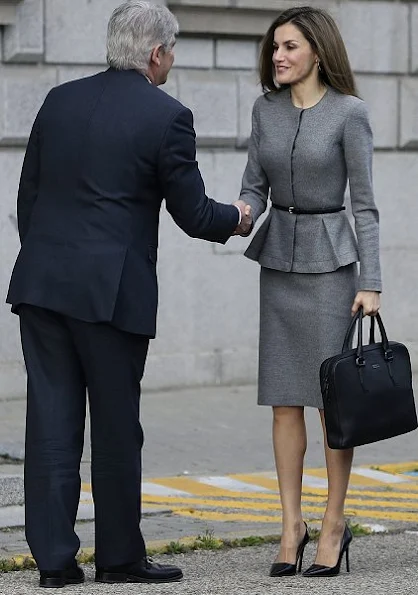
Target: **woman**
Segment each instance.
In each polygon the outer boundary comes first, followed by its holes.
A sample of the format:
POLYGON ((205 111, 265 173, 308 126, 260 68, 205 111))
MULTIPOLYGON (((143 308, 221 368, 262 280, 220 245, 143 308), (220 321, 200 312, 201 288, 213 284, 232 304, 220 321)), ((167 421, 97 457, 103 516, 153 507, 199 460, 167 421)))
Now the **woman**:
MULTIPOLYGON (((268 196, 273 204, 269 214, 244 255, 261 265, 260 300, 259 404, 273 406, 273 442, 283 513, 283 529, 280 551, 270 571, 271 576, 291 575, 300 569, 304 548, 309 538, 301 511, 302 470, 306 444, 304 406, 319 408, 325 436, 323 408, 319 382, 319 367, 324 359, 339 352, 351 315, 362 305, 365 314, 375 315, 379 308, 380 279, 378 213, 374 202, 372 186, 372 136, 365 105, 359 98, 343 41, 333 19, 324 10, 308 7, 285 10, 273 23, 264 38, 260 60, 260 76, 264 94, 255 101, 249 153, 240 198, 251 207, 254 221, 266 210, 268 196), (356 238, 342 206, 348 177, 350 185, 351 203, 355 220, 356 238)), ((328 499, 314 565, 304 572, 305 577, 339 574, 342 555, 347 553, 352 536, 344 520, 344 506, 353 454, 352 450, 330 450, 325 437, 325 454, 328 477, 328 499)))

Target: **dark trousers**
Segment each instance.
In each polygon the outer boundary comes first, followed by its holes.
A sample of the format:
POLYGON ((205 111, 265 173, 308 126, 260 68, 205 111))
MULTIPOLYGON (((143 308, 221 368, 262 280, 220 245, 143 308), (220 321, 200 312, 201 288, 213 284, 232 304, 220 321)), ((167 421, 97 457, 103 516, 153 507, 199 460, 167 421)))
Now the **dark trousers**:
POLYGON ((121 331, 107 324, 82 322, 35 306, 23 305, 19 308, 22 345, 28 377, 25 464, 25 504, 27 541, 40 570, 61 570, 71 564, 81 544, 74 530, 81 485, 79 470, 83 447, 87 388, 91 421, 91 467, 95 517, 96 566, 103 567, 135 562, 145 555, 145 545, 140 529, 141 507, 141 453, 143 434, 139 419, 140 382, 142 378, 149 342, 148 338, 121 331))

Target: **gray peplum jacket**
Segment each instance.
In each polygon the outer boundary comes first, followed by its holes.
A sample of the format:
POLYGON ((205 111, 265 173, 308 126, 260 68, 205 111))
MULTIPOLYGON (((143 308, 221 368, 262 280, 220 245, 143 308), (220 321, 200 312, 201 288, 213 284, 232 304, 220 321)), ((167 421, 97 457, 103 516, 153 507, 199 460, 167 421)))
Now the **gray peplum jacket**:
POLYGON ((244 173, 240 198, 251 205, 254 221, 266 210, 268 197, 275 204, 287 207, 294 206, 303 209, 321 209, 343 206, 348 179, 356 235, 353 231, 345 211, 334 213, 309 215, 292 213, 272 208, 245 253, 247 257, 258 262, 261 266, 286 272, 307 273, 328 272, 357 261, 361 262, 358 289, 381 291, 381 278, 379 256, 379 215, 374 201, 372 179, 373 140, 365 103, 356 97, 342 94, 329 87, 324 96, 315 106, 305 109, 294 107, 288 88, 259 97, 254 104, 247 165, 244 173))

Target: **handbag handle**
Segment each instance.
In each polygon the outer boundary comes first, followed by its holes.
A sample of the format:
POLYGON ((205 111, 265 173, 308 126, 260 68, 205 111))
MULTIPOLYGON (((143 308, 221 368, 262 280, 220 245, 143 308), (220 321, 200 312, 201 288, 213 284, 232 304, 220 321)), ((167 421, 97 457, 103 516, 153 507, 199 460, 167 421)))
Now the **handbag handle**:
MULTIPOLYGON (((362 307, 360 307, 354 317, 353 317, 347 330, 343 345, 342 353, 350 349, 352 342, 356 323, 358 326, 358 338, 356 352, 356 361, 357 365, 362 366, 364 365, 363 347, 363 338, 362 321, 364 316, 362 307)), ((375 343, 375 337, 374 332, 375 328, 374 318, 376 318, 379 328, 382 340, 382 346, 384 351, 385 361, 392 361, 393 357, 392 351, 390 348, 388 339, 383 322, 379 313, 374 316, 376 317, 371 317, 370 328, 370 343, 375 343)))
POLYGON ((376 342, 375 339, 375 318, 376 317, 372 316, 370 318, 370 329, 369 340, 369 344, 373 344, 376 342))

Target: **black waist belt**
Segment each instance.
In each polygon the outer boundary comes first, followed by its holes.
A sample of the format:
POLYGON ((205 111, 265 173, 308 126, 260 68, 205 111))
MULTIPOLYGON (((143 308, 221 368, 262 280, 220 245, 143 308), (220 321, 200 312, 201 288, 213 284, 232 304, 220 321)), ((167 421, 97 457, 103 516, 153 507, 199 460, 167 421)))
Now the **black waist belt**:
POLYGON ((278 210, 284 211, 288 212, 292 214, 309 215, 326 214, 339 212, 346 209, 344 206, 332 208, 318 209, 302 209, 292 206, 287 207, 279 205, 272 203, 272 207, 278 210))

